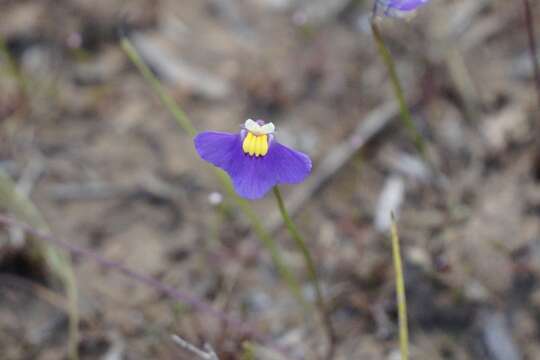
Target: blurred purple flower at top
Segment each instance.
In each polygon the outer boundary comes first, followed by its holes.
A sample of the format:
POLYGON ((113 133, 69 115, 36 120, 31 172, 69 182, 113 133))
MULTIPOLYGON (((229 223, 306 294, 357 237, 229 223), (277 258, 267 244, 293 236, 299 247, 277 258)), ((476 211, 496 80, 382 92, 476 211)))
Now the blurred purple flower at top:
POLYGON ((375 10, 376 8, 376 13, 380 11, 384 16, 405 17, 412 15, 415 10, 424 5, 428 3, 431 0, 376 0, 375 10))
POLYGON ((226 171, 231 178, 236 192, 241 196, 248 199, 260 199, 274 186, 280 184, 294 184, 302 182, 310 173, 312 165, 310 158, 306 154, 290 149, 276 141, 274 136, 275 126, 271 123, 265 123, 261 120, 255 121, 248 119, 240 132, 235 134, 220 132, 202 132, 194 138, 195 147, 201 158, 226 171))

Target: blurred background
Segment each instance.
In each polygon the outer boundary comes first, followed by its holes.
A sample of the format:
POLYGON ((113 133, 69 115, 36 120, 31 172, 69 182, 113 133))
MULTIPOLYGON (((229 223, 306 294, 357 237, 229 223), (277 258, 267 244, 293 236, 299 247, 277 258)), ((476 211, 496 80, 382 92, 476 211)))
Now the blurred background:
MULTIPOLYGON (((339 340, 335 359, 399 359, 388 209, 398 214, 405 266, 413 359, 540 359, 540 192, 539 111, 521 1, 491 0, 433 0, 410 21, 385 19, 380 28, 394 57, 416 125, 425 139, 430 165, 421 159, 400 120, 389 81, 370 32, 371 0, 1 0, 0 7, 0 169, 6 175, 0 193, 2 214, 19 215, 7 178, 13 179, 18 195, 29 197, 56 238, 88 249, 206 301, 221 312, 248 322, 269 340, 265 345, 253 340, 256 359, 318 359, 326 340, 315 316, 308 322, 242 213, 221 192, 210 166, 198 158, 190 137, 183 132, 118 44, 124 33, 198 130, 237 131, 246 118, 261 118, 276 123, 279 141, 311 155, 315 171, 305 184, 282 188, 287 202, 314 255, 339 340)), ((79 292, 80 337, 77 347, 81 359, 194 359, 169 339, 175 333, 198 345, 209 342, 222 359, 241 359, 243 343, 254 338, 206 312, 196 310, 96 263, 91 257, 75 256, 72 261, 79 292)), ((45 243, 15 227, 2 226, 0 233, 0 359, 64 359, 68 358, 68 296, 39 254, 45 243)), ((302 280, 306 297, 314 297, 301 257, 280 222, 272 197, 252 204, 283 250, 285 261, 302 280)), ((533 1, 533 21, 540 25, 540 3, 533 1)))

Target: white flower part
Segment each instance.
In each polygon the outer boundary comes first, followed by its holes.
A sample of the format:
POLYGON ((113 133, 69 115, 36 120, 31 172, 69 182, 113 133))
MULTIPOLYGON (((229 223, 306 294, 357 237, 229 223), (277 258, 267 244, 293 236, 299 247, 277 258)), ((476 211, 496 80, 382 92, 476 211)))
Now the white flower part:
POLYGON ((273 123, 267 123, 263 125, 258 124, 257 122, 251 119, 247 119, 244 125, 244 128, 255 135, 259 136, 260 135, 267 135, 271 134, 275 132, 275 127, 273 123))
POLYGON ((218 192, 213 192, 208 195, 208 199, 211 205, 216 206, 222 203, 223 199, 223 195, 222 195, 218 192))

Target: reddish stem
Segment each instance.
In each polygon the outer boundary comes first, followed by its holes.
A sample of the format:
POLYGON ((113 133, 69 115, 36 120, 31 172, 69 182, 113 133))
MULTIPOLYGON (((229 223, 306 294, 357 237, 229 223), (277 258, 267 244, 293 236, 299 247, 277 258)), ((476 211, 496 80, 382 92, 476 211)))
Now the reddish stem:
POLYGON ((540 105, 540 67, 538 58, 538 54, 535 37, 534 23, 533 18, 532 12, 529 0, 523 0, 523 6, 528 39, 529 50, 534 72, 534 76, 536 87, 539 105, 540 105))
POLYGON ((90 250, 54 237, 47 233, 38 230, 24 223, 22 223, 6 215, 0 214, 0 225, 9 226, 16 226, 31 235, 63 249, 74 255, 90 258, 102 266, 116 271, 121 274, 135 281, 148 286, 174 299, 190 306, 196 310, 221 320, 237 330, 240 336, 250 336, 257 341, 270 347, 282 354, 287 358, 290 356, 288 349, 276 346, 266 337, 247 324, 216 309, 206 302, 194 296, 163 283, 149 276, 137 272, 128 268, 121 263, 109 260, 90 250))

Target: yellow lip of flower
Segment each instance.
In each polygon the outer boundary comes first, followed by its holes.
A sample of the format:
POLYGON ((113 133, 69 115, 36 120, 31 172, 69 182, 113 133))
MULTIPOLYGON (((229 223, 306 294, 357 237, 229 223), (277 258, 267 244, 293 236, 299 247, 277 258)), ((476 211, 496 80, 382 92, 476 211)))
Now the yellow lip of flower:
POLYGON ((243 141, 243 145, 242 146, 244 153, 248 154, 251 156, 257 156, 255 157, 263 156, 267 154, 269 149, 268 139, 268 135, 264 134, 265 135, 256 135, 248 131, 243 141))

